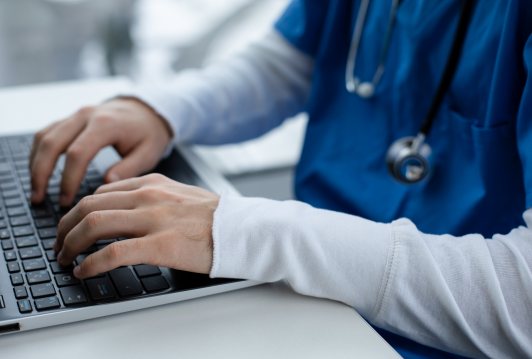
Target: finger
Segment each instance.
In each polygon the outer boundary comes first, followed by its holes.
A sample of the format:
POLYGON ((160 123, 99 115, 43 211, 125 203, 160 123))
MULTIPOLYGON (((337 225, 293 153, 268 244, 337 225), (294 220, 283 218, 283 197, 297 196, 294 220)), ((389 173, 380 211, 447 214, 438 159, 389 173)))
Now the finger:
POLYGON ((87 278, 103 273, 121 266, 143 264, 156 264, 155 258, 156 258, 155 248, 152 247, 148 237, 142 238, 134 238, 113 243, 89 256, 79 265, 74 270, 74 275, 78 278, 82 279, 87 278))
POLYGON ((112 192, 117 191, 133 191, 141 188, 144 186, 152 184, 156 184, 167 181, 171 181, 170 179, 160 174, 155 173, 139 177, 137 177, 103 185, 98 188, 94 193, 97 194, 112 192))
POLYGON ((137 201, 137 197, 127 192, 111 192, 113 193, 108 193, 90 196, 84 198, 71 210, 62 218, 58 227, 58 233, 53 248, 57 253, 62 249, 64 240, 70 231, 75 227, 88 215, 93 212, 99 211, 118 210, 128 210, 136 208, 137 201))
POLYGON ((116 136, 116 131, 111 130, 107 125, 99 125, 100 121, 98 123, 87 126, 86 130, 82 132, 68 148, 66 154, 65 166, 63 171, 61 185, 60 205, 65 207, 69 206, 73 202, 89 163, 102 148, 113 143, 116 136))
POLYGON ((136 237, 145 235, 144 231, 148 227, 146 221, 146 217, 134 211, 114 210, 104 211, 93 212, 88 215, 75 227, 70 231, 66 237, 62 248, 57 257, 57 261, 64 266, 69 264, 83 251, 100 239, 113 238, 124 236, 129 237, 136 237))
POLYGON ((112 192, 116 192, 123 191, 121 192, 132 191, 137 190, 143 186, 145 182, 142 177, 136 177, 132 178, 123 180, 116 182, 103 185, 98 188, 95 192, 95 194, 100 194, 112 192))
POLYGON ((40 131, 36 134, 35 134, 30 153, 29 159, 30 161, 29 166, 30 170, 33 166, 34 160, 35 155, 36 155, 39 144, 40 139, 50 132, 52 129, 60 125, 63 121, 59 121, 53 123, 40 131))
POLYGON ((71 118, 71 120, 64 121, 51 129, 38 140, 38 146, 35 151, 35 155, 30 169, 31 173, 32 195, 31 200, 35 203, 41 202, 44 198, 49 178, 54 168, 59 156, 78 135, 84 128, 86 124, 86 118, 82 117, 84 112, 80 112, 71 118))
POLYGON ((116 182, 123 179, 127 179, 148 172, 154 168, 160 158, 161 153, 151 144, 146 140, 138 145, 119 162, 110 168, 107 172, 105 178, 107 183, 116 182))

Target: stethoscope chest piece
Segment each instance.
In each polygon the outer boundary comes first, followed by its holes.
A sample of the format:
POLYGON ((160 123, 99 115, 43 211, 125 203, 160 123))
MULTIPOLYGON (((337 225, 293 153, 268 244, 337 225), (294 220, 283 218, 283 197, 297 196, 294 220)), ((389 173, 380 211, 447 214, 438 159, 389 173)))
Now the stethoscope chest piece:
POLYGON ((429 175, 432 171, 433 164, 432 157, 432 149, 418 134, 418 137, 406 137, 399 139, 392 144, 389 149, 386 156, 386 162, 387 168, 392 177, 399 183, 408 185, 417 184, 429 178, 429 175))

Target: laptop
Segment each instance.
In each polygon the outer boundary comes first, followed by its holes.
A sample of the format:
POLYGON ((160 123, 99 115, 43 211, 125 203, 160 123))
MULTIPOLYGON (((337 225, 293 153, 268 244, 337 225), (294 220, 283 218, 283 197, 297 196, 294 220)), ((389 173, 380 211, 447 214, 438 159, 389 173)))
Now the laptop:
MULTIPOLYGON (((260 284, 255 281, 217 278, 213 280, 206 275, 147 265, 121 267, 89 279, 79 280, 72 275, 73 266, 62 267, 58 264, 52 247, 60 218, 69 210, 58 205, 59 187, 65 158, 60 158, 50 180, 45 202, 39 205, 32 205, 28 200, 31 189, 28 158, 33 138, 32 134, 0 137, 0 234, 2 253, 0 260, 0 335, 4 335, 136 310, 234 290, 260 284)), ((211 170, 187 147, 176 147, 169 157, 160 162, 153 172, 161 174, 180 182, 201 187, 219 193, 224 188, 232 189, 231 185, 221 176, 211 170)), ((103 183, 103 176, 108 168, 121 158, 111 147, 100 151, 88 168, 75 201, 90 195, 103 183)), ((128 240, 123 238, 102 238, 75 259, 78 264, 89 255, 116 241, 128 240)))

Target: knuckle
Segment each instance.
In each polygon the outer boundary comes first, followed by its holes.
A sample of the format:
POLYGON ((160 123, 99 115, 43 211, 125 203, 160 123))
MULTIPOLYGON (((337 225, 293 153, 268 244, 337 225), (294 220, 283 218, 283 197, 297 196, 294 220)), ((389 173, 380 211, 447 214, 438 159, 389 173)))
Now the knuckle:
POLYGON ((115 263, 119 262, 122 257, 124 250, 123 245, 119 242, 115 242, 106 247, 106 251, 107 257, 110 262, 115 263))
POLYGON ((83 266, 83 271, 86 272, 92 272, 95 266, 94 259, 95 258, 94 254, 90 254, 81 264, 82 268, 83 266))
POLYGON ((40 144, 43 150, 47 151, 55 148, 57 141, 51 135, 47 134, 44 135, 43 134, 40 140, 40 144))
POLYGON ((110 115, 112 114, 105 113, 101 113, 94 116, 94 117, 91 121, 96 127, 100 127, 104 126, 108 124, 114 120, 114 116, 110 115))
POLYGON ((75 161, 79 160, 83 157, 83 153, 84 153, 83 149, 77 146, 73 145, 68 148, 66 154, 67 158, 68 158, 75 161))
POLYGON ((83 198, 82 198, 80 202, 78 204, 79 207, 78 207, 82 215, 86 215, 90 214, 91 210, 92 207, 95 200, 93 196, 88 196, 83 198))
POLYGON ((44 128, 43 130, 41 130, 34 135, 34 140, 35 142, 39 142, 41 141, 43 137, 46 132, 44 128))
POLYGON ((157 200, 161 195, 165 195, 160 192, 163 192, 162 189, 156 187, 148 186, 150 187, 146 187, 139 189, 139 192, 142 198, 149 201, 152 200, 157 200))
POLYGON ((99 225, 101 221, 101 214, 98 212, 90 212, 85 218, 86 225, 88 229, 88 230, 92 230, 96 229, 99 225))
POLYGON ((143 177, 151 183, 154 182, 159 182, 165 180, 166 178, 164 175, 156 173, 152 173, 145 176, 143 177))
POLYGON ((81 108, 80 108, 77 113, 82 116, 85 116, 90 114, 94 109, 94 107, 92 106, 85 106, 81 108))

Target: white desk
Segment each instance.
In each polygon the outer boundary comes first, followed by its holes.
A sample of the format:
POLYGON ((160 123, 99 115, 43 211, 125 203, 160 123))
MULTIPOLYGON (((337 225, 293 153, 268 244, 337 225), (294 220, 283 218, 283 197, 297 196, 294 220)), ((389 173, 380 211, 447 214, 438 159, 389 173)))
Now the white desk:
MULTIPOLYGON (((91 358, 248 358, 401 358, 363 320, 357 313, 347 306, 337 302, 298 295, 282 282, 258 286, 227 293, 102 318, 0 337, 0 358, 58 357, 91 358)), ((0 90, 0 133, 4 134, 36 130, 51 122, 65 117, 83 105, 97 103, 127 88, 131 84, 125 79, 108 80, 46 85, 0 90)))

